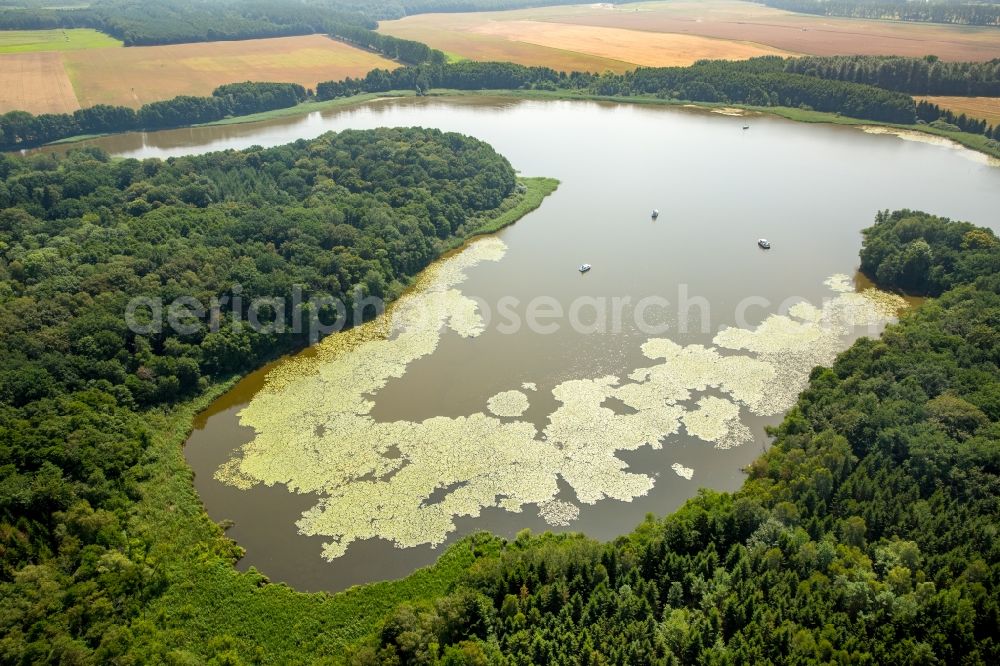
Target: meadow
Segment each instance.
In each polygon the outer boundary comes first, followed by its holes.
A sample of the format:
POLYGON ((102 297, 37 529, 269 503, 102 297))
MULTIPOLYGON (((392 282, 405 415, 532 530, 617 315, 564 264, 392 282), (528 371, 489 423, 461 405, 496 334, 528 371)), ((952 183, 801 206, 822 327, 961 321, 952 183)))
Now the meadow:
POLYGON ((622 71, 636 65, 688 65, 700 58, 740 59, 768 53, 826 55, 846 54, 923 56, 932 53, 946 60, 986 60, 1000 56, 1000 41, 994 28, 985 28, 832 18, 795 14, 750 3, 730 0, 656 2, 622 5, 599 4, 549 7, 499 12, 418 15, 379 24, 381 33, 421 41, 454 55, 476 60, 504 59, 528 65, 542 65, 564 70, 585 68, 589 71, 622 71))
POLYGON ((0 54, 48 51, 68 51, 99 48, 120 47, 122 42, 110 36, 92 29, 66 29, 64 30, 26 30, 0 31, 0 54))

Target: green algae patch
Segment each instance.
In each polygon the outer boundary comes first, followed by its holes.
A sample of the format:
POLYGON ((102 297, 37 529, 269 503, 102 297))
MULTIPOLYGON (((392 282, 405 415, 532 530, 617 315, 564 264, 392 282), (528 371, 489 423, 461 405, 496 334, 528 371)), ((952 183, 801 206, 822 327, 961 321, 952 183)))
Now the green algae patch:
POLYGON ((488 410, 496 416, 507 417, 517 417, 522 415, 529 407, 528 397, 523 392, 515 390, 505 391, 493 396, 488 400, 487 405, 488 410))
MULTIPOLYGON (((554 526, 567 526, 579 517, 580 505, 610 499, 628 502, 649 492, 658 478, 630 470, 619 454, 644 447, 659 448, 682 427, 688 434, 722 450, 754 439, 740 414, 775 415, 788 409, 805 386, 812 367, 830 362, 857 326, 883 326, 905 305, 901 298, 875 290, 855 293, 845 275, 827 280, 832 296, 819 305, 800 303, 752 328, 731 327, 720 332, 710 345, 681 345, 667 338, 648 339, 641 350, 653 364, 616 375, 570 379, 551 389, 558 406, 549 414, 544 430, 521 418, 537 385, 527 382, 486 398, 480 412, 458 417, 437 416, 420 421, 377 422, 371 415, 378 390, 405 373, 411 363, 434 352, 446 330, 473 340, 486 326, 475 302, 460 291, 468 270, 481 263, 501 261, 507 248, 499 238, 485 237, 430 267, 382 318, 325 339, 312 352, 280 365, 268 375, 265 386, 240 413, 241 424, 253 428, 256 437, 217 471, 216 479, 239 488, 279 484, 293 492, 318 494, 321 499, 296 523, 301 533, 326 537, 322 556, 331 560, 343 555, 353 541, 380 538, 402 547, 443 544, 461 517, 478 517, 486 507, 520 512, 533 505, 542 519, 554 526), (560 478, 573 489, 576 503, 558 499, 560 478), (622 415, 603 405, 612 397, 632 409, 622 415)), ((689 480, 695 471, 676 463, 672 470, 689 480)))

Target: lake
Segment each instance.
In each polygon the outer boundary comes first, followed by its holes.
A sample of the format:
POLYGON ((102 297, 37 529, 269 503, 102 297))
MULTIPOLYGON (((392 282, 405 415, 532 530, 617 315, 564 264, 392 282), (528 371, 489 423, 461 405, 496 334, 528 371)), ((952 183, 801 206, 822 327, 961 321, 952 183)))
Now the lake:
POLYGON ((439 266, 399 309, 440 313, 411 344, 403 333, 341 353, 312 349, 249 376, 200 416, 184 450, 210 517, 234 522, 228 533, 248 550, 239 567, 254 566, 272 579, 306 590, 339 590, 354 584, 399 577, 433 561, 447 544, 470 532, 486 530, 509 537, 524 528, 581 531, 600 540, 627 533, 648 513, 667 514, 704 487, 732 491, 743 483, 743 469, 768 446, 764 426, 777 423, 815 362, 825 362, 860 334, 876 334, 891 317, 887 300, 855 294, 860 233, 881 209, 911 208, 998 228, 1000 169, 970 150, 837 126, 801 124, 770 116, 739 118, 687 108, 581 102, 459 98, 393 100, 268 122, 105 137, 91 142, 123 157, 161 157, 294 141, 337 129, 421 125, 469 134, 493 144, 523 175, 557 177, 562 183, 537 212, 439 266), (336 372, 355 367, 360 389, 336 372), (532 309, 549 315, 539 325, 527 326, 532 309), (382 368, 398 352, 403 368, 382 368), (433 432, 448 442, 433 454, 433 432), (756 247, 760 236, 771 240, 769 252, 756 247), (262 391, 268 376, 281 383, 262 391))

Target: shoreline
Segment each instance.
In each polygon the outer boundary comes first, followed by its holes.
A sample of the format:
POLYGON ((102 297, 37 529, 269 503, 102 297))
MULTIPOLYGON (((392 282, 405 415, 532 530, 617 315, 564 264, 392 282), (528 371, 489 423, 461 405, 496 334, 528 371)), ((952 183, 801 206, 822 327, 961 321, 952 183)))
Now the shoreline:
MULTIPOLYGON (((707 111, 726 116, 771 115, 798 122, 852 126, 862 128, 887 128, 942 139, 1000 161, 1000 145, 990 146, 991 140, 982 135, 942 130, 927 125, 891 123, 844 116, 837 114, 790 107, 764 107, 718 102, 697 102, 659 98, 651 96, 613 96, 567 91, 504 89, 476 90, 432 89, 422 97, 446 100, 450 98, 486 97, 531 100, 590 101, 630 104, 668 106, 707 111)), ((337 108, 348 108, 385 100, 419 98, 414 91, 397 90, 377 93, 369 93, 321 101, 308 101, 291 107, 242 116, 231 117, 207 123, 151 130, 76 136, 11 153, 29 154, 46 148, 66 146, 106 137, 132 133, 143 134, 177 130, 249 124, 305 115, 337 108)))

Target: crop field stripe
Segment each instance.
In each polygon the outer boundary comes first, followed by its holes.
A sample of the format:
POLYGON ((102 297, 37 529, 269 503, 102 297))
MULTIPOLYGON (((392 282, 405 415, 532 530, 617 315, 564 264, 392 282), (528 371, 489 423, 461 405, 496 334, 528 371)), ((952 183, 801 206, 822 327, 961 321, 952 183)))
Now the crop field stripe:
POLYGON ((398 64, 377 55, 319 35, 222 42, 213 42, 116 49, 103 49, 65 54, 66 68, 83 106, 101 103, 134 106, 182 95, 207 95, 219 85, 250 80, 298 83, 310 88, 320 81, 363 75, 375 68, 396 68, 398 64))
POLYGON ((33 113, 52 113, 71 112, 79 108, 79 103, 72 84, 63 65, 61 54, 56 52, 29 52, 0 55, 0 113, 16 110, 27 111, 33 113))
POLYGON ((122 47, 122 42, 110 36, 92 29, 58 29, 56 30, 22 30, 0 31, 0 54, 55 51, 68 51, 101 48, 122 47))
MULTIPOLYGON (((749 3, 720 0, 697 2, 679 0, 675 2, 619 5, 614 8, 574 5, 495 12, 417 15, 380 24, 380 31, 394 36, 418 40, 440 49, 475 60, 494 59, 482 51, 498 52, 497 37, 491 42, 479 42, 476 32, 512 30, 508 24, 519 22, 544 22, 554 25, 617 29, 660 35, 673 34, 745 45, 752 44, 787 53, 822 55, 842 54, 923 56, 932 53, 946 60, 987 60, 1000 56, 1000 44, 996 28, 925 24, 824 17, 796 14, 749 3)), ((524 64, 545 65, 558 69, 565 68, 561 57, 546 61, 538 51, 508 46, 508 59, 524 64)), ((560 43, 569 52, 588 57, 579 48, 560 43)), ((714 57, 728 57, 721 42, 714 57)))
POLYGON ((660 66, 689 65, 703 58, 743 59, 764 55, 793 55, 788 52, 757 43, 678 33, 660 33, 619 28, 586 26, 544 21, 512 21, 508 22, 494 22, 477 28, 476 32, 499 36, 515 41, 624 61, 646 66, 660 66))

